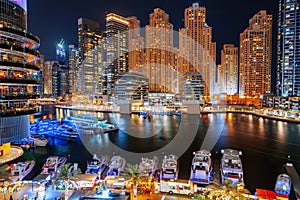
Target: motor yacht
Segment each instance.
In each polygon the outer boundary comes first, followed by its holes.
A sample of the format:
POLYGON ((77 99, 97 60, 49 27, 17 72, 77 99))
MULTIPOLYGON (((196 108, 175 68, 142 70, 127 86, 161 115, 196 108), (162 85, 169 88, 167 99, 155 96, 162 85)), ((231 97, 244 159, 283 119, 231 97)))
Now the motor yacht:
POLYGON ((32 170, 35 165, 35 161, 33 160, 29 160, 31 161, 20 162, 13 164, 10 166, 10 170, 11 174, 10 179, 15 182, 23 180, 32 170))
POLYGON ((139 165, 139 169, 142 177, 143 176, 148 176, 152 177, 154 176, 156 171, 158 167, 158 158, 154 156, 153 159, 149 158, 144 158, 142 157, 140 162, 139 165))
POLYGON ((242 162, 240 156, 242 153, 243 152, 231 149, 223 149, 225 150, 221 150, 221 152, 223 155, 221 161, 221 168, 220 166, 221 173, 221 177, 222 183, 223 185, 228 184, 231 186, 237 186, 238 184, 242 184, 244 183, 243 174, 242 162), (226 179, 229 182, 227 183, 226 184, 226 179))
POLYGON ((179 166, 178 161, 178 157, 175 155, 171 155, 165 156, 162 163, 162 178, 165 179, 177 179, 178 177, 179 166))
POLYGON ((193 152, 194 156, 192 162, 190 176, 190 181, 194 183, 203 184, 208 184, 212 182, 212 163, 211 154, 209 151, 205 150, 200 150, 196 152, 193 152))
POLYGON ((290 193, 292 180, 290 176, 286 174, 279 174, 276 181, 275 188, 276 189, 274 189, 277 194, 281 194, 289 196, 290 193))
POLYGON ((124 170, 126 164, 126 160, 120 156, 113 156, 110 161, 109 164, 109 169, 107 173, 107 176, 120 176, 120 175, 124 170))
POLYGON ((53 156, 49 156, 51 157, 48 157, 45 163, 42 168, 43 168, 42 174, 50 174, 57 173, 58 171, 62 166, 62 165, 66 163, 67 159, 66 157, 53 156))

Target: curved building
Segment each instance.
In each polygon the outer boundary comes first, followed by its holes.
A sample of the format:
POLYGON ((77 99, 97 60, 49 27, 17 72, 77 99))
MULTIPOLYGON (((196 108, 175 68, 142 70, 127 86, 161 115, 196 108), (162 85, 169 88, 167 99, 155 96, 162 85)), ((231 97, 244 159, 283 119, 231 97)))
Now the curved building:
POLYGON ((38 111, 39 107, 33 103, 32 99, 39 97, 40 87, 38 77, 38 73, 40 70, 40 54, 38 50, 40 43, 39 38, 26 31, 27 21, 26 0, 0 0, 0 157, 8 152, 7 145, 2 145, 26 137, 29 135, 29 115, 38 111))

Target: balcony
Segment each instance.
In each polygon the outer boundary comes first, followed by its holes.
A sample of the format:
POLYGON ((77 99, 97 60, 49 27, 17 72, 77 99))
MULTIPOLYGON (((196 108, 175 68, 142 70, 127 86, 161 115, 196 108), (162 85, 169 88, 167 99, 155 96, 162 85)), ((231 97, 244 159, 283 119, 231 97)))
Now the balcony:
POLYGON ((0 110, 0 117, 8 117, 22 115, 27 115, 36 113, 40 111, 39 107, 35 107, 37 106, 34 107, 20 108, 13 109, 15 108, 10 109, 0 110))
POLYGON ((35 99, 39 98, 39 94, 34 93, 30 94, 26 93, 7 93, 5 94, 0 94, 0 100, 10 100, 25 99, 35 99))
POLYGON ((37 50, 33 50, 26 47, 23 47, 19 45, 13 44, 6 42, 8 43, 0 43, 0 49, 3 48, 1 49, 14 50, 20 52, 26 53, 39 57, 40 55, 39 51, 37 50))
POLYGON ((30 33, 25 30, 17 29, 9 27, 11 26, 6 26, 2 24, 0 24, 0 31, 3 31, 8 32, 14 34, 20 35, 20 36, 28 38, 34 41, 39 44, 40 43, 40 39, 36 36, 30 33))
POLYGON ((39 84, 39 80, 35 78, 23 78, 7 77, 0 77, 0 82, 3 83, 10 83, 17 84, 15 83, 24 84, 39 84))
POLYGON ((24 63, 15 61, 0 61, 0 66, 9 66, 23 68, 34 70, 38 71, 40 70, 39 66, 29 63, 25 63, 24 61, 24 63))

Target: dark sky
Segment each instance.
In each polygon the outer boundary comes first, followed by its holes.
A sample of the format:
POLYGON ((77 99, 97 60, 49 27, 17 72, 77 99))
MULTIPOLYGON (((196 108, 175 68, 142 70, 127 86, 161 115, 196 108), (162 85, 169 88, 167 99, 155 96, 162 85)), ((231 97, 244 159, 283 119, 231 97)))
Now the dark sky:
MULTIPOLYGON (((179 28, 183 27, 183 23, 184 9, 197 1, 187 0, 97 0, 28 0, 28 30, 42 39, 40 51, 45 56, 45 60, 51 60, 55 59, 55 45, 62 38, 68 43, 77 43, 77 18, 82 17, 89 18, 98 21, 102 30, 105 28, 104 17, 106 11, 110 12, 114 12, 125 17, 135 15, 141 20, 142 27, 149 23, 149 14, 157 7, 166 11, 170 17, 170 22, 174 25, 174 29, 178 31, 179 28)), ((213 39, 217 44, 217 63, 219 63, 220 51, 224 43, 233 43, 238 46, 239 44, 239 34, 248 26, 248 22, 251 17, 260 10, 267 10, 267 13, 273 15, 273 30, 276 31, 276 27, 278 2, 275 0, 199 0, 200 5, 206 7, 208 25, 213 28, 213 39)))

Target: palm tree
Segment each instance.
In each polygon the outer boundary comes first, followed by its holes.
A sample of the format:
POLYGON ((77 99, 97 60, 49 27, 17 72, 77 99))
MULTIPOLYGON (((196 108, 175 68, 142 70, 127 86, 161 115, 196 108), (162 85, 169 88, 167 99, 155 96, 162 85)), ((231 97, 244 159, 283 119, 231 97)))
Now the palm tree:
POLYGON ((130 184, 130 188, 131 194, 130 196, 132 196, 132 193, 133 191, 134 199, 137 199, 136 195, 137 191, 137 186, 140 180, 140 172, 139 168, 137 164, 133 165, 128 163, 126 168, 124 172, 123 171, 124 176, 130 184))
POLYGON ((10 177, 11 175, 9 171, 9 168, 11 168, 7 165, 1 165, 0 168, 0 180, 1 180, 0 182, 9 181, 10 181, 10 177))
MULTIPOLYGON (((11 181, 10 177, 11 175, 9 171, 10 167, 9 166, 5 164, 6 165, 1 165, 0 168, 0 184, 1 182, 4 188, 5 186, 5 184, 4 183, 8 181, 11 181)), ((4 192, 3 197, 5 200, 5 194, 4 192)))
POLYGON ((61 180, 63 181, 66 188, 65 189, 65 193, 68 193, 69 181, 70 179, 75 180, 73 179, 78 179, 77 174, 82 173, 81 169, 78 168, 75 172, 74 167, 74 166, 70 164, 72 163, 67 163, 67 164, 62 165, 62 167, 61 167, 59 175, 57 180, 61 180))
MULTIPOLYGON (((237 187, 235 185, 235 187, 230 185, 230 181, 227 181, 227 178, 224 182, 224 186, 218 184, 214 184, 206 186, 206 188, 208 188, 213 189, 207 193, 206 192, 205 199, 231 199, 246 200, 247 198, 241 194, 251 194, 249 190, 244 188, 237 191, 237 187)), ((203 199, 203 197, 199 197, 199 199, 203 199)))

